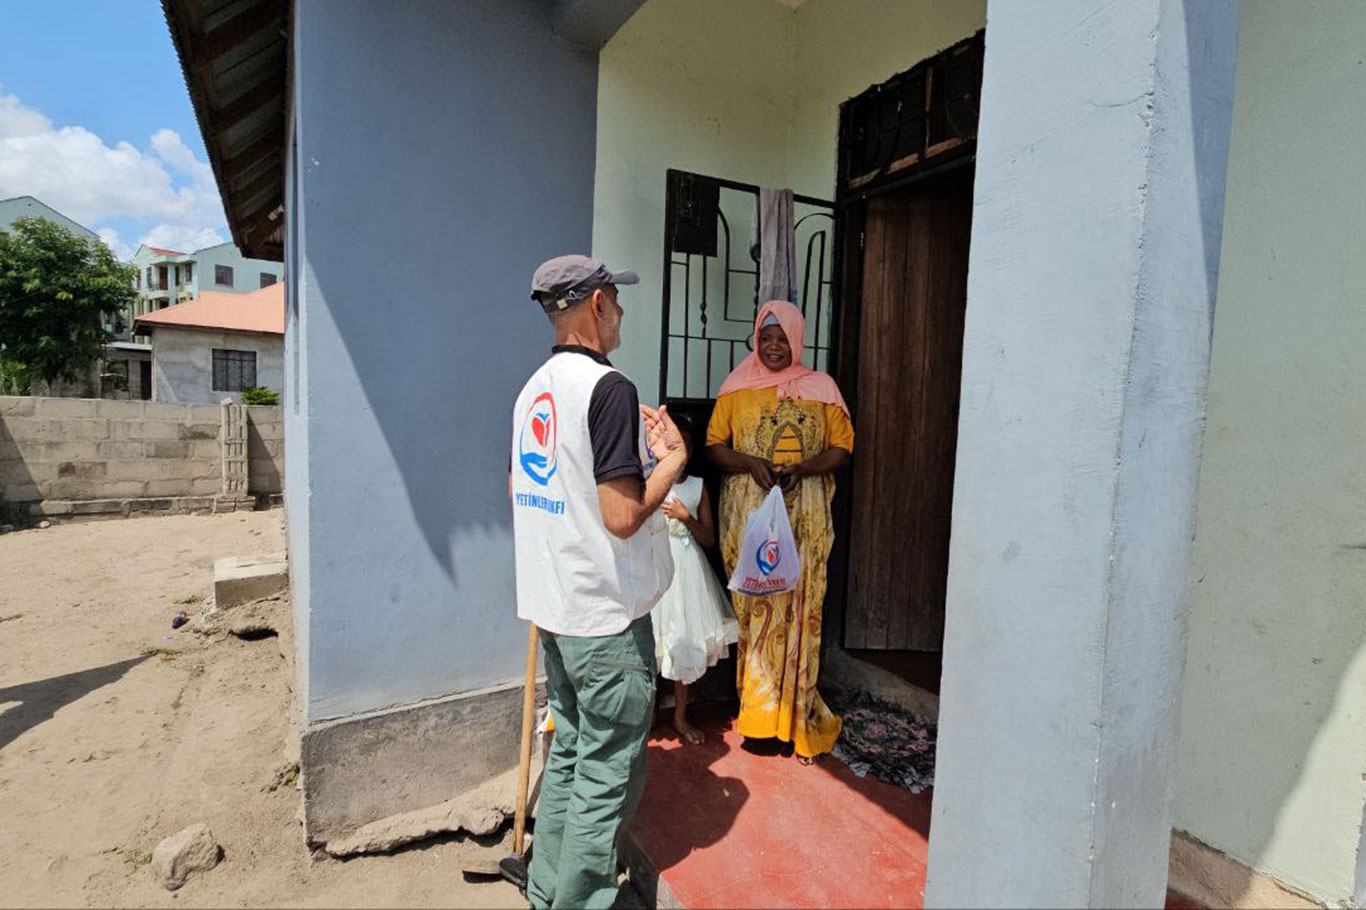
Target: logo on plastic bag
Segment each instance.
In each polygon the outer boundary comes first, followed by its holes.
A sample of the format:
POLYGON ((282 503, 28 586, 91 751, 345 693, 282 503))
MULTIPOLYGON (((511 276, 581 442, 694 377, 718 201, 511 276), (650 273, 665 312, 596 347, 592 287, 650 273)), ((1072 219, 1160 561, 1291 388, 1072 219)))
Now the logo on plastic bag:
POLYGON ((761 544, 756 552, 755 559, 758 570, 765 577, 770 576, 780 563, 782 554, 779 541, 770 539, 761 544))

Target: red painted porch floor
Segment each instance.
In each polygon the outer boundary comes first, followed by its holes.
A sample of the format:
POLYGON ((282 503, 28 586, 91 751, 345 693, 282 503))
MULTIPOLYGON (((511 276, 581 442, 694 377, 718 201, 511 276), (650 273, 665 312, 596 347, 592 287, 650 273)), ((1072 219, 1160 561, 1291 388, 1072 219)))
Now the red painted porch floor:
MULTIPOLYGON (((808 767, 760 742, 746 749, 722 706, 708 706, 694 711, 694 721, 708 733, 702 746, 683 747, 668 726, 657 727, 649 745, 649 777, 627 849, 633 876, 649 902, 656 899, 660 907, 705 908, 920 908, 923 904, 931 798, 930 792, 917 795, 874 779, 857 777, 840 761, 827 754, 808 767)), ((1169 894, 1170 910, 1190 910, 1198 905, 1169 894)))

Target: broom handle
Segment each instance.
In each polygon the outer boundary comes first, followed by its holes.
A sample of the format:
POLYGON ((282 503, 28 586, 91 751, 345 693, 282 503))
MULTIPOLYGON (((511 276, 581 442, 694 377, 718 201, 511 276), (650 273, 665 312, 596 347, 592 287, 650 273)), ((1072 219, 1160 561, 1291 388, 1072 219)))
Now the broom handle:
POLYGON ((526 661, 516 807, 513 838, 513 852, 521 855, 524 851, 524 837, 525 833, 532 747, 535 722, 535 701, 538 637, 538 630, 534 623, 527 623, 529 628, 526 661))

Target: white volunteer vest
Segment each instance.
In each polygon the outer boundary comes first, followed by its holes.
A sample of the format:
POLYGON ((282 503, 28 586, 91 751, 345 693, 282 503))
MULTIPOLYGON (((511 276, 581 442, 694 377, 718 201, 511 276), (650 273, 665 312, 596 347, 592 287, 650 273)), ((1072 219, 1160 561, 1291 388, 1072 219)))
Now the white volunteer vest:
MULTIPOLYGON (((615 370, 583 354, 567 352, 554 355, 527 382, 514 407, 511 457, 518 616, 549 632, 573 636, 615 635, 649 612, 672 580, 673 568, 664 516, 656 511, 630 539, 622 540, 609 533, 602 522, 588 423, 589 400, 600 378, 615 370)), ((641 428, 639 443, 646 474, 654 467, 641 428)))

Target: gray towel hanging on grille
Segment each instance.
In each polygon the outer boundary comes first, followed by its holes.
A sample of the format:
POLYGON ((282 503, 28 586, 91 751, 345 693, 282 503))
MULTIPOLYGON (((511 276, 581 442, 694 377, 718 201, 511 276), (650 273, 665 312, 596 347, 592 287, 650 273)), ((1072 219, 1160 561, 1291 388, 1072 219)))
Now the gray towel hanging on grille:
POLYGON ((789 189, 761 188, 756 199, 750 237, 750 254, 756 259, 759 274, 758 297, 759 304, 775 299, 782 299, 800 305, 796 295, 796 269, 793 190, 789 189))

